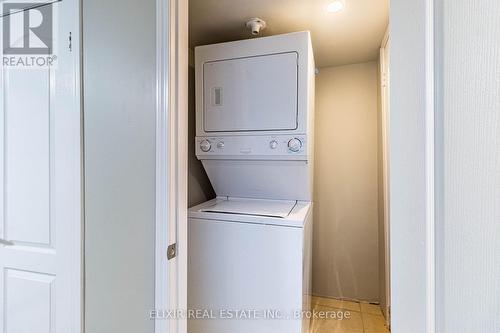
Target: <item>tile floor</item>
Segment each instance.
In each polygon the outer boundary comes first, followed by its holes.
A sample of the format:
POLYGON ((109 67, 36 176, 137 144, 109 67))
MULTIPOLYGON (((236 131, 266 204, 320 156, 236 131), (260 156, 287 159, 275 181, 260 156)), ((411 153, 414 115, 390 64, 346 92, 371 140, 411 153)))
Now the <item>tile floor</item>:
POLYGON ((337 313, 337 318, 332 318, 332 314, 329 319, 314 319, 311 325, 310 333, 390 333, 385 324, 385 320, 378 305, 367 304, 320 297, 313 297, 312 302, 313 310, 325 312, 333 312, 337 313), (343 314, 344 318, 340 318, 343 314), (339 310, 342 313, 338 314, 339 310))

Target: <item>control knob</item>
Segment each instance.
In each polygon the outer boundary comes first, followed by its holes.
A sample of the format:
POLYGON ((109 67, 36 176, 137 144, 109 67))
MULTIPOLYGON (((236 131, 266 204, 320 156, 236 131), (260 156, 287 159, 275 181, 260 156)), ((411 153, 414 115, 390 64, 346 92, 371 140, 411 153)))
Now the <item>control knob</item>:
POLYGON ((293 152, 299 152, 302 147, 302 142, 298 138, 294 138, 294 139, 289 140, 288 145, 289 150, 293 152))
POLYGON ((203 152, 207 152, 210 151, 211 147, 211 144, 209 140, 204 140, 200 142, 200 148, 203 152))

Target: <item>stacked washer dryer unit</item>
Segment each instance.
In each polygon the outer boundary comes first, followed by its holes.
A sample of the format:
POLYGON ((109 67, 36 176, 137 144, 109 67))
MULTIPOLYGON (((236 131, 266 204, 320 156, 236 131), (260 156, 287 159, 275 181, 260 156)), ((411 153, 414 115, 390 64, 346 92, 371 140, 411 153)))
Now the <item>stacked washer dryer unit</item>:
POLYGON ((313 164, 314 62, 309 32, 299 32, 290 34, 197 47, 195 51, 196 75, 196 155, 201 160, 218 198, 189 209, 188 228, 189 241, 188 268, 188 305, 190 309, 207 310, 217 319, 189 320, 188 333, 306 333, 310 321, 299 313, 310 308, 313 164))

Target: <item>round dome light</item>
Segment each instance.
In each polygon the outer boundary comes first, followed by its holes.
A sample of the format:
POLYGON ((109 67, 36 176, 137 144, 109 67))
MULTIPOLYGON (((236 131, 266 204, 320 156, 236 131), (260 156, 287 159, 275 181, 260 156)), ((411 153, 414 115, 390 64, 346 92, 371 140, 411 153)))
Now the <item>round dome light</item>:
POLYGON ((327 6, 327 11, 332 13, 334 12, 338 12, 344 9, 345 4, 344 3, 342 0, 336 0, 332 2, 327 6))

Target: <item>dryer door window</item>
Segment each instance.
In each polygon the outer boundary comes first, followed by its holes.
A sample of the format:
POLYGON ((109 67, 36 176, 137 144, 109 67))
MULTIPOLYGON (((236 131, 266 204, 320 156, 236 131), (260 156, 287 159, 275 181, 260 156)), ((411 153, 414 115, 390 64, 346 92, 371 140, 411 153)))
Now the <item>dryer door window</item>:
POLYGON ((294 52, 286 53, 225 60, 208 62, 203 65, 203 80, 204 84, 203 103, 204 129, 208 132, 268 131, 293 130, 297 128, 298 99, 298 54, 294 52))

